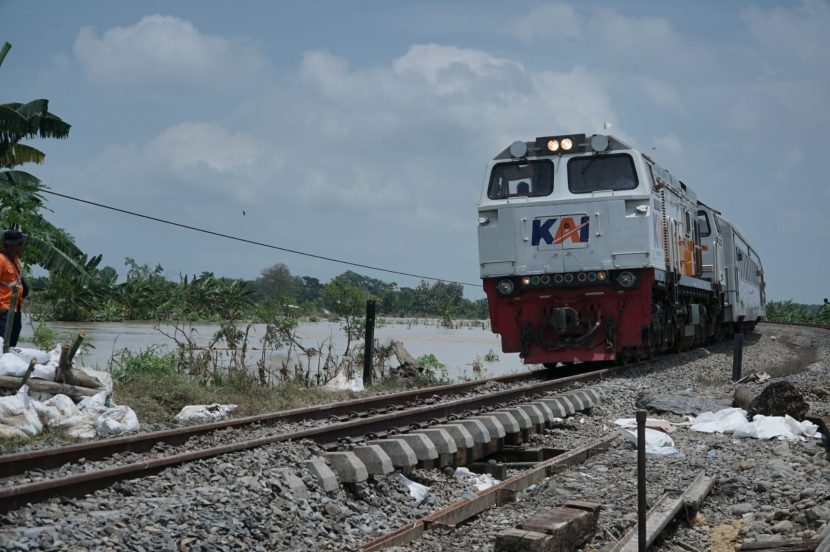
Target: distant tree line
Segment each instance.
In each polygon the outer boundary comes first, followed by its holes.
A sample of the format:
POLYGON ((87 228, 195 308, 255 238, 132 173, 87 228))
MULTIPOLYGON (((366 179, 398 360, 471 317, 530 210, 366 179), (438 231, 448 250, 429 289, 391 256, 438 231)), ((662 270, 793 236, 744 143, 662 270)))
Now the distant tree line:
POLYGON ((786 301, 771 301, 766 304, 766 320, 776 322, 790 322, 812 324, 830 324, 830 301, 825 298, 823 304, 818 305, 794 303, 790 300, 786 301))
POLYGON ((252 316, 264 305, 279 305, 282 312, 295 312, 297 316, 319 316, 324 309, 338 317, 363 311, 366 299, 374 298, 378 315, 393 317, 435 317, 448 322, 457 318, 486 319, 488 315, 486 299, 471 300, 463 297, 463 285, 450 283, 421 281, 414 289, 347 271, 325 283, 314 277, 294 275, 284 263, 278 263, 263 270, 255 280, 235 279, 217 276, 209 272, 169 279, 162 266, 139 265, 133 258, 127 258, 124 265, 128 268, 126 278, 119 282, 118 273, 114 267, 90 268, 93 284, 83 285, 80 281, 52 272, 49 276, 33 279, 31 309, 36 316, 45 320, 78 321, 162 320, 169 319, 192 320, 223 320, 252 316))

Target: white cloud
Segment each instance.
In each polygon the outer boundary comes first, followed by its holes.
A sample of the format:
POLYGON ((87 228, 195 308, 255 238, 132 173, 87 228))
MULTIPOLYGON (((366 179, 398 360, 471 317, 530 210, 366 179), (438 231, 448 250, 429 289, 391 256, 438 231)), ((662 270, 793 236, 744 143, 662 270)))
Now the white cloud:
POLYGON ((279 170, 281 159, 267 150, 266 146, 245 133, 231 131, 214 122, 185 122, 170 127, 141 147, 134 145, 123 146, 113 145, 105 149, 94 162, 91 169, 97 180, 113 193, 110 183, 115 177, 121 185, 117 189, 118 196, 135 197, 151 192, 162 193, 168 190, 171 183, 180 185, 179 190, 190 193, 210 190, 225 199, 244 200, 253 198, 262 191, 267 175, 279 170))
POLYGON ((74 55, 89 76, 98 81, 109 83, 154 83, 161 82, 176 83, 226 85, 236 84, 239 78, 252 75, 268 67, 265 59, 250 41, 229 39, 221 36, 201 34, 191 22, 174 17, 157 14, 146 16, 135 25, 128 27, 114 27, 106 31, 100 38, 92 27, 82 27, 73 46, 74 55))
POLYGON ((830 67, 830 58, 826 54, 828 43, 827 35, 830 24, 830 5, 824 0, 803 0, 800 6, 793 9, 777 8, 766 10, 756 6, 751 6, 743 10, 741 15, 750 32, 766 50, 765 55, 788 61, 794 61, 804 67, 824 71, 823 77, 828 77, 826 72, 830 67))
POLYGON ((526 14, 517 18, 513 24, 513 34, 526 43, 539 39, 563 38, 572 39, 580 36, 583 31, 584 20, 571 5, 560 2, 554 2, 550 4, 543 4, 532 9, 526 14))

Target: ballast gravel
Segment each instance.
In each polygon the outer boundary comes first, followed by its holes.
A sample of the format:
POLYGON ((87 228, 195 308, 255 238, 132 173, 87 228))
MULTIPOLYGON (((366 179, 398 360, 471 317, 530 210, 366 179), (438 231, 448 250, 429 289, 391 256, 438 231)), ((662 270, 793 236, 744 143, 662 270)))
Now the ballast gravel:
MULTIPOLYGON (((463 480, 436 470, 417 470, 409 478, 430 488, 425 501, 416 507, 404 486, 389 475, 325 494, 298 462, 322 452, 311 442, 289 442, 186 464, 140 480, 123 482, 78 500, 37 504, 8 513, 0 521, 0 550, 353 550, 403 525, 455 503, 468 490, 463 480), (295 497, 278 469, 289 468, 305 483, 307 496, 295 497)), ((673 434, 677 455, 648 455, 648 496, 652 504, 664 492, 683 491, 701 471, 716 478, 714 490, 704 502, 697 519, 675 519, 661 535, 652 550, 679 550, 677 543, 712 552, 730 550, 738 543, 818 538, 830 514, 830 465, 822 441, 814 439, 802 442, 734 440, 731 435, 703 434, 679 426, 673 434)), ((636 450, 620 437, 610 449, 522 493, 517 503, 488 510, 457 527, 455 532, 427 531, 423 537, 394 550, 453 550, 492 551, 497 533, 537 513, 576 499, 601 503, 600 528, 583 550, 597 550, 623 535, 636 520, 636 450)), ((663 358, 645 367, 636 367, 603 383, 609 388, 601 404, 532 439, 533 444, 568 449, 610 434, 615 419, 634 416, 637 398, 655 393, 732 400, 732 342, 723 342, 706 349, 663 358)), ((830 388, 830 334, 820 330, 763 325, 745 341, 743 374, 767 372, 796 385, 811 405, 810 415, 829 415, 830 397, 821 391, 830 388)), ((682 415, 665 414, 652 416, 683 423, 682 415)), ((766 384, 747 384, 761 390, 766 384)))

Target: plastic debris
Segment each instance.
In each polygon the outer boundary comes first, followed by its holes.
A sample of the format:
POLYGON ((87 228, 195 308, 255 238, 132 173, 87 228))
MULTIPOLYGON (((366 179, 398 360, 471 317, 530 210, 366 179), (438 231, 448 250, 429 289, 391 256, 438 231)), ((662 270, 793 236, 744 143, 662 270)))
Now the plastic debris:
POLYGON ((237 405, 227 405, 213 404, 211 405, 195 405, 185 406, 175 418, 176 422, 186 422, 210 420, 219 420, 229 417, 233 411, 237 410, 237 405))
POLYGON ((794 441, 799 440, 804 441, 808 437, 815 437, 819 426, 807 421, 799 422, 788 415, 783 417, 775 416, 764 416, 757 413, 752 421, 735 430, 734 436, 738 438, 776 439, 794 441))
POLYGON ((746 411, 738 408, 728 408, 715 412, 705 412, 696 417, 689 416, 688 418, 691 422, 690 429, 694 431, 709 433, 732 433, 739 427, 748 423, 746 416, 746 411))
POLYGON ((473 473, 466 468, 460 467, 456 469, 455 475, 463 479, 467 484, 471 485, 475 491, 480 492, 498 484, 500 481, 487 474, 477 474, 473 473))
MULTIPOLYGON (((671 437, 664 433, 655 429, 645 428, 646 449, 646 453, 665 455, 676 455, 677 453, 674 443, 671 437)), ((618 427, 618 430, 625 439, 637 446, 637 432, 623 427, 618 427)))
POLYGON ((41 433, 43 428, 32 400, 28 395, 28 385, 23 385, 16 395, 4 397, 0 398, 0 423, 16 428, 28 436, 33 437, 41 433))
POLYGON ((411 497, 413 497, 414 501, 410 506, 415 507, 419 506, 427 496, 429 488, 425 486, 410 480, 398 472, 394 472, 390 477, 394 480, 403 484, 407 487, 411 497))
POLYGON ((362 378, 357 377, 348 381, 344 372, 340 371, 335 377, 324 385, 325 389, 336 391, 363 391, 364 389, 362 378))

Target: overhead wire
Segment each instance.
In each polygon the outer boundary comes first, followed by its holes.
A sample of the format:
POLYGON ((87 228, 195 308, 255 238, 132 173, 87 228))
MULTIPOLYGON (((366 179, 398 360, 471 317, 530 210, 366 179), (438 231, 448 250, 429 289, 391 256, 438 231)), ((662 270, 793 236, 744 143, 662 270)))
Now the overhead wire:
POLYGON ((475 284, 415 274, 338 259, 292 249, 238 237, 159 218, 107 205, 41 188, 40 192, 109 210, 157 222, 206 234, 258 246, 272 249, 303 256, 341 264, 393 274, 435 281, 458 284, 473 287, 482 287, 481 284, 475 284))

